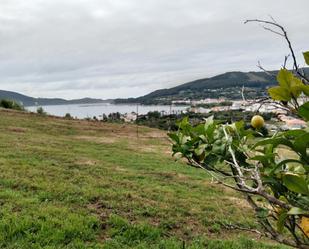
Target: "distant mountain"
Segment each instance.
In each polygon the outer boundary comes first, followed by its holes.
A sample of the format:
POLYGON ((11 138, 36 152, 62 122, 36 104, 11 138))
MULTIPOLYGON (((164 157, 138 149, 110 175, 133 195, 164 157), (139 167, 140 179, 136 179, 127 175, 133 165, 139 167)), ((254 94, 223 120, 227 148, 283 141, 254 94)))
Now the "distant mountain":
MULTIPOLYGON (((109 103, 114 103, 118 104, 123 103, 158 104, 169 104, 174 100, 194 99, 213 98, 218 98, 223 97, 229 99, 241 99, 241 88, 245 86, 245 94, 246 98, 252 98, 266 96, 266 89, 270 86, 277 84, 276 77, 278 71, 272 71, 268 73, 262 72, 229 72, 209 78, 201 79, 190 82, 168 89, 161 89, 140 97, 134 98, 107 100, 89 98, 85 98, 72 100, 67 100, 59 98, 34 98, 14 92, 0 90, 0 99, 10 99, 21 103, 25 106, 31 106, 38 105, 42 106, 47 105, 78 104, 109 103)), ((303 68, 306 75, 309 75, 309 68, 303 68)))
MULTIPOLYGON (((169 104, 172 100, 185 99, 211 98, 222 97, 233 99, 241 98, 241 88, 244 87, 248 88, 246 94, 250 97, 260 97, 266 95, 266 88, 273 85, 277 84, 276 77, 278 71, 272 71, 268 73, 262 72, 229 72, 209 78, 201 79, 186 83, 172 88, 157 90, 144 96, 136 98, 122 99, 116 99, 114 103, 130 103, 153 104, 169 104)), ((309 75, 309 68, 304 68, 305 73, 309 75)))
POLYGON ((106 100, 89 98, 76 99, 72 100, 67 100, 59 98, 35 98, 31 97, 18 93, 9 91, 1 90, 0 91, 0 99, 6 99, 13 100, 20 103, 25 106, 33 106, 37 105, 41 106, 48 105, 54 105, 75 104, 83 104, 102 103, 111 102, 110 100, 106 100))

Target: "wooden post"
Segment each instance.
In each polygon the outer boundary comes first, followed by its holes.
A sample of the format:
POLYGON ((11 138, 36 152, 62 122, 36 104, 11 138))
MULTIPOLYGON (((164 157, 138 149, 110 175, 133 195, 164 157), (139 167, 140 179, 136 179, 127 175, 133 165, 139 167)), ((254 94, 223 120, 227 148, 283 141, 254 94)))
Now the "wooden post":
POLYGON ((138 113, 139 111, 138 104, 137 102, 136 111, 136 129, 137 139, 139 137, 139 133, 138 120, 138 113))
POLYGON ((171 130, 171 121, 172 107, 172 101, 170 104, 170 108, 169 119, 169 123, 168 132, 172 131, 171 130))

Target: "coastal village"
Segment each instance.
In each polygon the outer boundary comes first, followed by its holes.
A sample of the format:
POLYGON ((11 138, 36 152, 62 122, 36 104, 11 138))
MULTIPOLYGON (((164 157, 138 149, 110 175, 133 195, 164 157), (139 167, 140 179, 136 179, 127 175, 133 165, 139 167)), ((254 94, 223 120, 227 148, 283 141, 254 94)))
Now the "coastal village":
MULTIPOLYGON (((195 100, 172 100, 170 111, 166 112, 162 111, 160 114, 164 116, 172 115, 182 113, 184 114, 189 112, 199 114, 207 114, 220 112, 237 111, 257 113, 258 112, 262 114, 273 114, 271 120, 266 123, 266 128, 271 131, 288 130, 300 129, 306 127, 306 122, 298 118, 288 115, 287 111, 279 105, 269 104, 263 103, 263 101, 257 100, 231 100, 224 98, 219 98, 215 99, 211 98, 205 98, 207 99, 195 100), (178 111, 173 110, 173 106, 188 106, 181 111, 177 110, 178 111)), ((135 122, 138 116, 136 112, 122 114, 121 117, 125 122, 135 122)), ((305 99, 301 101, 305 102, 305 99)))

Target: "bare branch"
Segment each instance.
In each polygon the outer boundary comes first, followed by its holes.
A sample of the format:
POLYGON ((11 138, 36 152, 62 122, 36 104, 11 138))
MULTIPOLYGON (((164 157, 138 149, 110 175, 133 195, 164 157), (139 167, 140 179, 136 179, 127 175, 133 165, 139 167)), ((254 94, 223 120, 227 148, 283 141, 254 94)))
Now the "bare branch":
POLYGON ((263 233, 256 229, 254 229, 243 227, 237 225, 231 224, 221 224, 225 229, 229 229, 238 230, 246 231, 258 234, 261 236, 259 237, 266 236, 265 233, 263 233))
POLYGON ((283 65, 281 66, 285 69, 286 69, 286 65, 289 57, 290 57, 290 54, 289 54, 285 56, 283 65))
POLYGON ((272 15, 269 15, 269 16, 274 23, 278 24, 276 20, 274 19, 272 15))
POLYGON ((257 67, 263 71, 268 75, 271 76, 275 76, 275 74, 271 73, 267 70, 261 65, 260 61, 259 60, 258 63, 257 67))
MULTIPOLYGON (((211 177, 217 181, 217 183, 222 184, 224 186, 239 192, 247 193, 251 193, 252 194, 256 192, 251 190, 243 188, 239 188, 226 183, 220 179, 217 175, 212 172, 213 171, 208 170, 200 164, 196 162, 193 160, 189 160, 190 164, 191 165, 198 168, 205 170, 211 177)), ((234 175, 232 178, 236 179, 241 178, 238 176, 234 175)))
POLYGON ((262 24, 266 24, 278 28, 282 33, 279 32, 272 29, 268 27, 263 26, 263 28, 278 35, 283 36, 287 43, 293 59, 293 66, 297 75, 300 77, 307 83, 309 82, 309 79, 303 74, 299 68, 295 54, 295 53, 290 40, 284 27, 279 24, 271 17, 272 21, 263 20, 259 19, 249 19, 244 22, 246 24, 252 22, 256 22, 262 24))
POLYGON ((283 34, 272 29, 268 27, 262 25, 262 27, 266 30, 271 32, 280 36, 285 37, 284 34, 283 34))

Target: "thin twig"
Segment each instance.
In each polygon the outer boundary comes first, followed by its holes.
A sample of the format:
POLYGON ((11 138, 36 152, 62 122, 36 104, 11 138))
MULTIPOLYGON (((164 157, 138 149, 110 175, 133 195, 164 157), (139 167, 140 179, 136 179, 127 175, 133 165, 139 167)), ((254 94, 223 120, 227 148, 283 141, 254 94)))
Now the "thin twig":
POLYGON ((261 65, 260 61, 258 61, 258 63, 257 67, 267 74, 267 75, 271 76, 275 76, 275 74, 271 73, 267 70, 261 65))
POLYGON ((290 40, 284 27, 279 24, 271 17, 272 21, 263 20, 259 19, 249 19, 244 22, 246 24, 250 22, 255 22, 265 24, 276 27, 277 28, 281 31, 281 33, 272 29, 268 27, 263 26, 263 28, 269 31, 281 36, 285 39, 287 43, 293 59, 293 66, 297 75, 300 76, 307 84, 309 81, 309 80, 299 69, 299 68, 295 54, 295 53, 290 40))
POLYGON ((283 66, 282 64, 282 68, 286 69, 286 65, 289 57, 290 57, 290 54, 289 54, 285 56, 283 66))
POLYGON ((224 228, 229 229, 237 230, 248 231, 254 233, 256 233, 260 235, 260 237, 265 236, 265 233, 263 233, 256 229, 253 229, 239 226, 232 224, 221 224, 224 228))

